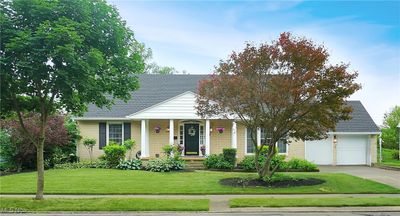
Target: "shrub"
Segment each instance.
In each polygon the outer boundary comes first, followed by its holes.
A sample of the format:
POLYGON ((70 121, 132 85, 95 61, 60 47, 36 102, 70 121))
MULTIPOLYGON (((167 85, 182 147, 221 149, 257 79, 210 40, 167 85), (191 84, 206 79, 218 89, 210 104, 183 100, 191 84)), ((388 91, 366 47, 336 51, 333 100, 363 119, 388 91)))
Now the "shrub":
POLYGON ((8 171, 17 169, 17 167, 15 163, 14 158, 17 153, 17 149, 16 146, 12 144, 10 134, 8 133, 4 130, 0 130, 0 171, 8 171))
POLYGON ((132 153, 134 150, 136 146, 136 141, 133 139, 127 139, 129 140, 125 140, 122 145, 125 147, 128 152, 128 160, 131 160, 132 154, 132 153))
POLYGON ((234 168, 234 164, 225 160, 224 156, 222 154, 216 155, 217 154, 213 154, 209 156, 203 161, 203 165, 208 169, 232 169, 234 168))
POLYGON ((174 154, 174 146, 170 145, 166 145, 162 147, 162 148, 164 155, 168 157, 172 155, 173 152, 174 154))
POLYGON ((393 150, 392 157, 393 159, 398 160, 399 160, 399 151, 395 150, 394 152, 393 150))
MULTIPOLYGON (((52 115, 54 116, 49 116, 46 127, 45 134, 46 137, 44 147, 44 157, 47 167, 52 167, 59 158, 68 158, 72 160, 76 159, 76 143, 78 139, 80 139, 79 131, 74 121, 69 118, 62 115, 52 115), (59 150, 61 150, 61 155, 59 150)), ((36 159, 36 148, 31 142, 31 138, 26 136, 17 119, 10 118, 5 120, 0 120, 0 125, 10 136, 10 141, 8 149, 13 149, 13 157, 8 159, 8 164, 12 163, 13 169, 19 171, 23 169, 35 169, 36 159)), ((33 137, 33 139, 37 139, 39 135, 39 130, 37 130, 37 124, 40 117, 35 114, 27 113, 25 119, 25 127, 33 137)))
POLYGON ((133 160, 129 160, 121 161, 119 164, 116 168, 124 170, 140 170, 142 167, 142 161, 138 159, 131 159, 133 160))
POLYGON ((237 149, 231 148, 224 148, 223 151, 223 157, 226 162, 230 163, 234 167, 236 163, 236 155, 237 149))
POLYGON ((167 172, 175 170, 182 170, 185 166, 185 161, 178 157, 165 157, 163 158, 158 158, 151 160, 148 161, 145 167, 147 169, 146 170, 154 172, 167 172))
POLYGON ((171 162, 171 169, 174 170, 183 170, 185 166, 185 162, 182 158, 178 157, 174 156, 176 157, 168 158, 169 162, 170 164, 171 162))
POLYGON ((89 168, 109 168, 109 167, 106 161, 102 161, 101 160, 97 161, 92 161, 94 162, 87 161, 71 163, 57 164, 54 165, 54 169, 70 169, 89 168))
POLYGON ((115 143, 110 143, 110 144, 106 146, 103 148, 104 152, 104 157, 102 157, 107 163, 109 167, 114 168, 120 163, 120 161, 124 159, 126 151, 126 148, 123 146, 119 145, 115 143))
POLYGON ((294 158, 287 162, 287 169, 291 170, 304 171, 318 171, 318 169, 317 165, 313 163, 303 159, 301 159, 294 158))
POLYGON ((146 166, 146 170, 154 172, 167 172, 171 171, 173 167, 172 168, 172 163, 167 159, 169 158, 157 158, 148 161, 146 166))
MULTIPOLYGON (((247 171, 252 171, 256 170, 255 160, 255 156, 251 155, 249 156, 245 156, 243 160, 239 163, 239 167, 247 171)), ((272 158, 271 162, 271 166, 272 168, 278 165, 277 171, 278 170, 280 171, 288 169, 287 168, 287 163, 283 160, 285 160, 285 156, 283 155, 276 155, 272 158)), ((262 165, 265 161, 265 156, 260 155, 258 159, 258 163, 259 163, 261 167, 262 165)))

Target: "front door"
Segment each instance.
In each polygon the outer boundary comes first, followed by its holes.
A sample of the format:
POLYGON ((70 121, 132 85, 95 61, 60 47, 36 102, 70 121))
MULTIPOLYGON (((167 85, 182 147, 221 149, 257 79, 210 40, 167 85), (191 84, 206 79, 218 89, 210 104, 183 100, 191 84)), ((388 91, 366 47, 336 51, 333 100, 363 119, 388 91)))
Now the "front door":
POLYGON ((185 155, 199 155, 199 124, 185 124, 184 127, 184 133, 185 151, 185 155))

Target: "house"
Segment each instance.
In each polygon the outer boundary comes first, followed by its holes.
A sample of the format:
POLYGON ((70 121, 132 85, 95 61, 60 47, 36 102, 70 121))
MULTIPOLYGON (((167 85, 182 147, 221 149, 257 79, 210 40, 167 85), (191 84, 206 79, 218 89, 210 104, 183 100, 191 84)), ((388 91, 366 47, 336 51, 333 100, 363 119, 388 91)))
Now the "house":
MULTIPOLYGON (((223 148, 236 148, 239 161, 243 156, 253 154, 254 146, 250 144, 250 135, 251 131, 246 129, 239 121, 212 118, 208 119, 203 119, 196 114, 195 104, 197 86, 199 81, 207 77, 207 75, 139 75, 140 83, 140 89, 132 93, 132 99, 126 103, 118 99, 110 110, 98 108, 91 104, 86 112, 82 117, 76 118, 83 137, 97 139, 93 154, 97 157, 103 153, 102 148, 112 141, 120 143, 129 138, 135 139, 137 144, 136 151, 141 151, 141 158, 152 158, 160 156, 164 145, 173 144, 179 144, 184 146, 183 156, 188 158, 203 157, 200 147, 205 146, 205 155, 221 153, 223 148)), ((282 141, 278 145, 280 154, 284 154, 289 158, 304 158, 318 164, 333 165, 369 165, 377 161, 377 137, 379 130, 360 101, 349 101, 348 103, 353 107, 352 120, 339 122, 335 132, 330 132, 328 138, 324 140, 310 141, 297 140, 291 139, 288 144, 282 141)), ((77 146, 80 159, 89 159, 89 154, 81 143, 77 146)), ((265 133, 261 128, 257 132, 257 142, 261 143, 265 133)))

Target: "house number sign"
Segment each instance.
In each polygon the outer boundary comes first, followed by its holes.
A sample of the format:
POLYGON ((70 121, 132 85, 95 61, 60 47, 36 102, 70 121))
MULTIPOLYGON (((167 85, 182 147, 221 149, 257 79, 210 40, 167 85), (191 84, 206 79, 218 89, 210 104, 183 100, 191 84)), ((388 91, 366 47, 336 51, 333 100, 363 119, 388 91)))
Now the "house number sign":
POLYGON ((188 134, 191 136, 195 136, 196 134, 196 130, 192 127, 188 129, 188 134))

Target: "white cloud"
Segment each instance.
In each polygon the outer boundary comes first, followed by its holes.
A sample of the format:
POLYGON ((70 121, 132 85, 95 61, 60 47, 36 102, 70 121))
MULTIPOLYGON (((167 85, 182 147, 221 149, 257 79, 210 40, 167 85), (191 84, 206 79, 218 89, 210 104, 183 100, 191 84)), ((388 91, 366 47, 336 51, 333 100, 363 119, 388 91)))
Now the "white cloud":
MULTIPOLYGON (((210 73, 219 60, 226 58, 231 51, 242 49, 245 41, 265 42, 277 38, 280 32, 291 31, 297 35, 305 36, 325 45, 331 54, 331 62, 350 62, 352 69, 359 71, 358 81, 363 85, 363 89, 352 96, 351 99, 361 100, 377 124, 381 124, 384 113, 396 104, 400 105, 400 46, 386 43, 381 38, 390 27, 358 21, 353 17, 342 17, 326 20, 316 19, 309 22, 298 22, 305 11, 301 11, 297 14, 282 12, 278 16, 268 17, 264 20, 250 19, 246 16, 253 7, 247 8, 226 8, 217 16, 212 18, 190 15, 190 11, 167 10, 159 7, 149 7, 142 2, 134 7, 126 7, 120 4, 118 6, 122 16, 134 30, 137 38, 153 49, 154 60, 162 65, 173 66, 180 70, 184 69, 191 73, 210 73)), ((272 11, 284 10, 294 6, 298 3, 289 4, 282 4, 274 2, 258 10, 272 11)))

